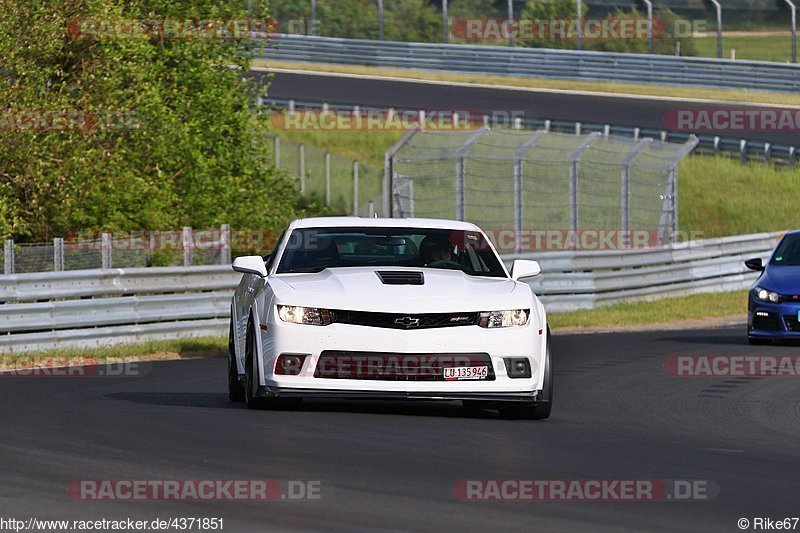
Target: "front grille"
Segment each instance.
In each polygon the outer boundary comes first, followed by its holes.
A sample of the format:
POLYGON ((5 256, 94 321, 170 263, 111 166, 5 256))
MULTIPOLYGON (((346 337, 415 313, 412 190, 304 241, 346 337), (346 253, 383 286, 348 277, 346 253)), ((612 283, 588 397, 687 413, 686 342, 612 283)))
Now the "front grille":
POLYGON ((396 329, 423 329, 475 325, 478 323, 478 312, 455 313, 436 313, 414 314, 388 313, 341 310, 331 310, 331 319, 333 323, 337 323, 373 327, 396 329))
POLYGON ((376 271, 376 273, 381 280, 383 284, 390 285, 424 285, 424 276, 422 272, 416 271, 376 271))
POLYGON ((786 325, 787 330, 791 332, 800 332, 800 322, 797 315, 784 315, 784 321, 786 325))
POLYGON ((774 313, 768 313, 768 316, 753 315, 752 328, 756 330, 769 331, 780 331, 781 329, 779 315, 774 313))
POLYGON ((322 351, 314 373, 314 378, 396 381, 445 381, 443 369, 447 367, 487 367, 488 373, 482 381, 494 381, 495 377, 490 356, 486 353, 416 354, 368 352, 322 351))

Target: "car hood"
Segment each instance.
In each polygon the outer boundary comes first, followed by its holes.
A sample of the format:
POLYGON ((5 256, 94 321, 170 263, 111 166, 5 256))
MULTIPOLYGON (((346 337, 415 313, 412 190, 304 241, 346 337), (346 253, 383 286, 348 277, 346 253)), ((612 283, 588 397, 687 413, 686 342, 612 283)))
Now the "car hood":
POLYGON ((765 271, 755 285, 783 294, 800 294, 800 266, 788 266, 768 265, 765 271))
POLYGON ((269 282, 278 303, 304 306, 379 312, 419 313, 428 312, 456 312, 528 308, 532 306, 532 290, 525 284, 516 282, 506 278, 482 278, 469 276, 459 271, 423 268, 407 269, 372 267, 331 268, 313 274, 281 274, 269 277, 269 282), (375 272, 394 271, 422 271, 424 275, 424 285, 385 285, 375 272))

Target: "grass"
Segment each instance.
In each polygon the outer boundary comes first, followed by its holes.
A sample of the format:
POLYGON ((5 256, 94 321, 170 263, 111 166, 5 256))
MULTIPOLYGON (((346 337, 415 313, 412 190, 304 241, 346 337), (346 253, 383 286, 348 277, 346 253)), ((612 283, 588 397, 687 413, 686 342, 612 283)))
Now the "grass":
POLYGON ((800 212, 790 199, 800 197, 800 172, 755 162, 742 165, 737 159, 723 157, 691 156, 682 161, 679 168, 679 220, 681 230, 685 232, 697 232, 700 238, 715 237, 781 230, 800 227, 800 212))
MULTIPOLYGON (((12 355, 14 365, 42 362, 43 359, 48 359, 57 364, 80 364, 78 360, 102 361, 107 360, 170 359, 194 357, 207 357, 222 356, 227 354, 227 337, 205 337, 200 338, 154 341, 136 344, 122 344, 108 347, 84 349, 80 348, 65 348, 12 355)), ((8 366, 8 362, 0 360, 0 368, 8 366)))
POLYGON ((780 105, 800 105, 800 95, 787 93, 750 91, 734 89, 713 89, 670 86, 626 84, 622 83, 547 79, 475 74, 453 73, 394 68, 383 68, 348 65, 333 65, 320 63, 286 62, 260 59, 253 62, 255 67, 262 67, 381 76, 437 81, 482 84, 502 86, 559 90, 575 90, 602 93, 703 99, 719 101, 775 104, 780 105))
POLYGON ((697 320, 735 316, 743 316, 747 309, 747 290, 713 294, 702 294, 661 299, 657 301, 622 303, 591 310, 549 314, 550 327, 556 331, 560 328, 605 328, 650 324, 663 324, 673 322, 697 320))
MULTIPOLYGON (((735 50, 737 60, 752 60, 785 62, 791 60, 791 36, 782 34, 742 36, 727 36, 723 34, 723 58, 731 58, 731 49, 735 50)), ((694 38, 694 42, 699 56, 706 57, 717 57, 717 40, 715 36, 694 38)))

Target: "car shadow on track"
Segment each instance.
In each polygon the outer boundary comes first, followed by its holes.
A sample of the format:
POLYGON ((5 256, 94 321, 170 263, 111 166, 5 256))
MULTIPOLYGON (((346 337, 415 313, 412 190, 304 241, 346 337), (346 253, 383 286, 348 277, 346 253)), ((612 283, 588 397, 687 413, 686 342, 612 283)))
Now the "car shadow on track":
MULTIPOLYGON (((376 414, 392 414, 396 415, 493 419, 499 419, 498 411, 491 409, 465 409, 458 401, 435 402, 373 401, 355 400, 306 400, 295 405, 282 406, 270 411, 353 413, 376 414)), ((240 410, 245 408, 244 404, 231 402, 225 393, 120 392, 106 395, 108 398, 148 405, 156 405, 178 407, 219 408, 240 410)))

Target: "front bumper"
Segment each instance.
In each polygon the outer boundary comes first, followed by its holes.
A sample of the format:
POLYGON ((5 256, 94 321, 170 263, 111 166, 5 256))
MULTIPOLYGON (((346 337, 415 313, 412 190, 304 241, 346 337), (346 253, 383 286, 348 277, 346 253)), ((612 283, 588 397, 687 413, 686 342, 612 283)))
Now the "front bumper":
POLYGON ((800 312, 800 302, 789 302, 775 303, 765 302, 755 299, 751 294, 748 309, 748 335, 753 338, 776 339, 800 339, 800 322, 798 313, 800 312))
POLYGON ((259 387, 256 396, 264 397, 293 399, 297 398, 322 399, 391 400, 449 401, 460 400, 477 400, 491 402, 504 402, 537 403, 548 401, 541 391, 536 391, 521 393, 503 393, 499 392, 479 393, 457 392, 415 392, 391 391, 333 390, 269 387, 259 387))
POLYGON ((335 323, 328 326, 313 326, 285 323, 271 313, 261 329, 260 377, 257 394, 270 397, 309 397, 383 399, 522 401, 533 402, 544 401, 540 392, 543 388, 544 366, 547 337, 533 317, 526 326, 492 329, 485 329, 475 325, 413 330, 400 330, 335 323), (483 353, 489 355, 487 363, 493 375, 492 379, 454 381, 357 379, 314 377, 322 353, 331 351, 350 352, 390 353, 400 356, 426 354, 434 355, 483 353), (274 370, 279 355, 305 355, 299 375, 277 375, 274 370), (531 372, 529 378, 509 377, 504 358, 523 357, 529 361, 531 372))

